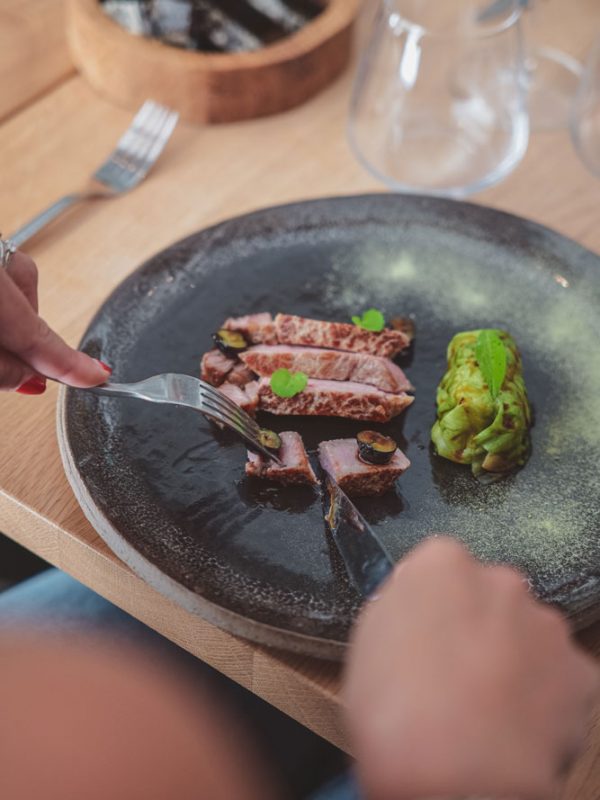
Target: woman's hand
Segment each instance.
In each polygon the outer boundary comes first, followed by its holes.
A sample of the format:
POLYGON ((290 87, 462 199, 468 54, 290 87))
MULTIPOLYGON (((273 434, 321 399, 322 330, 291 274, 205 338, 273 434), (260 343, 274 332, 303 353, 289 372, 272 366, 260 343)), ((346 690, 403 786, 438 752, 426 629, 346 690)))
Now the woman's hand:
POLYGON ((554 797, 581 746, 598 687, 598 672, 595 662, 574 645, 562 615, 532 599, 520 574, 506 567, 483 567, 454 540, 443 537, 426 541, 404 560, 381 590, 378 600, 368 604, 356 627, 345 683, 345 697, 361 779, 371 800, 478 795, 540 800, 554 797))
POLYGON ((110 370, 98 361, 69 347, 38 315, 37 269, 33 260, 23 253, 16 252, 5 269, 0 268, 0 390, 16 390, 26 394, 41 394, 45 389, 46 377, 77 387, 88 387, 104 383, 110 370))

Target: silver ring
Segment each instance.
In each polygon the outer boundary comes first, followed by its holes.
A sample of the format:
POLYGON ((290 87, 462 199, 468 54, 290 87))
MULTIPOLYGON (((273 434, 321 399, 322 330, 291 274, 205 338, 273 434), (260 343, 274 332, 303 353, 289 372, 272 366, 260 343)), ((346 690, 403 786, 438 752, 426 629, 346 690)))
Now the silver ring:
POLYGON ((10 240, 6 240, 2 239, 0 233, 0 267, 6 269, 8 268, 10 261, 12 257, 16 251, 16 247, 10 240))

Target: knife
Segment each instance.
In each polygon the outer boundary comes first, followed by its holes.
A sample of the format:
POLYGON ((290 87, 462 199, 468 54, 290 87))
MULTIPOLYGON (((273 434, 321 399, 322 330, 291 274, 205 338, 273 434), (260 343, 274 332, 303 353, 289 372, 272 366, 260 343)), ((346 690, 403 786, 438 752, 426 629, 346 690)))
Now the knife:
POLYGON ((367 522, 329 473, 325 473, 325 483, 329 500, 329 509, 325 517, 326 523, 344 563, 348 575, 353 585, 365 598, 370 596, 394 568, 394 563, 378 538, 367 522))

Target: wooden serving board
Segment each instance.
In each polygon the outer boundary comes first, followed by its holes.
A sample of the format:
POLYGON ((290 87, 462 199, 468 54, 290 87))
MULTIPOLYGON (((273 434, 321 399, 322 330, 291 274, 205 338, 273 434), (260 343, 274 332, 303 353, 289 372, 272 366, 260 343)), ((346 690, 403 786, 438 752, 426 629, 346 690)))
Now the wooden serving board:
POLYGON ((299 105, 328 85, 346 67, 350 56, 353 24, 357 15, 359 0, 328 0, 322 13, 297 32, 278 42, 250 52, 232 53, 204 53, 182 49, 129 33, 106 14, 97 0, 71 0, 68 7, 68 38, 72 57, 80 71, 93 87, 117 103, 135 109, 149 97, 177 110, 185 120, 197 123, 222 123, 243 120, 277 113, 299 105))

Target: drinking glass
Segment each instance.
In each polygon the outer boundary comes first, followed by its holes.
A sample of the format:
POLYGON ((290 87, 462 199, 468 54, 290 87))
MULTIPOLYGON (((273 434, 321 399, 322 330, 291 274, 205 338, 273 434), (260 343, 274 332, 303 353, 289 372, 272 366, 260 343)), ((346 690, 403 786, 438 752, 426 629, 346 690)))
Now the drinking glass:
POLYGON ((526 151, 529 133, 524 57, 520 26, 521 6, 519 0, 507 2, 505 10, 490 21, 484 16, 485 0, 454 0, 451 4, 434 0, 379 0, 367 45, 360 62, 353 90, 348 128, 349 143, 358 158, 370 172, 394 190, 460 197, 479 191, 503 179, 514 169, 526 151))
POLYGON ((571 133, 574 145, 584 164, 593 172, 600 177, 600 36, 592 48, 574 101, 571 120, 571 133))
POLYGON ((562 50, 548 44, 544 38, 544 16, 553 18, 555 26, 560 14, 569 13, 578 13, 576 9, 566 9, 564 2, 541 2, 541 0, 520 0, 526 11, 523 17, 526 54, 526 67, 530 124, 532 132, 562 129, 568 127, 571 108, 582 73, 582 66, 578 60, 562 50))

